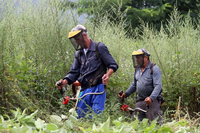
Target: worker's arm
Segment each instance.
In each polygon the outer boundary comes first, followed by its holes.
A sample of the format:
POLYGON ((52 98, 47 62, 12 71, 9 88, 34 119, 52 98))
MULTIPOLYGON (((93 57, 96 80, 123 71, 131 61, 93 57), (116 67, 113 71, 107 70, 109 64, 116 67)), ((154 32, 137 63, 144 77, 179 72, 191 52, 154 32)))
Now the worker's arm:
POLYGON ((125 97, 127 97, 134 93, 136 90, 136 81, 137 83, 135 76, 135 72, 134 74, 134 80, 130 86, 125 92, 125 97))
POLYGON ((108 84, 110 76, 111 76, 114 71, 114 70, 110 68, 107 73, 103 75, 102 80, 103 84, 106 85, 108 84))

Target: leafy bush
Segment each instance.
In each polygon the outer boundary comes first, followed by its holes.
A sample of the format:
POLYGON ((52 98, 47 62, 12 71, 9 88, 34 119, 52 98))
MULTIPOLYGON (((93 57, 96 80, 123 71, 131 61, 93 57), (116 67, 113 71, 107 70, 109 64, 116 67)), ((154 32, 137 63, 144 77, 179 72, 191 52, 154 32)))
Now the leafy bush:
POLYGON ((61 132, 79 132, 81 131, 85 133, 95 132, 96 133, 108 133, 106 132, 115 133, 121 133, 125 132, 130 133, 142 132, 147 133, 151 132, 154 133, 160 132, 165 133, 170 133, 177 132, 175 133, 184 132, 192 132, 196 133, 199 131, 199 127, 192 127, 188 125, 191 123, 190 121, 185 119, 181 119, 181 120, 176 122, 176 121, 169 122, 160 126, 156 124, 156 120, 155 120, 150 123, 148 123, 148 119, 143 119, 142 123, 141 121, 140 123, 137 119, 135 121, 131 122, 125 122, 123 117, 119 117, 118 119, 111 119, 109 116, 105 122, 95 124, 94 122, 92 125, 92 122, 97 120, 79 120, 75 117, 72 115, 67 116, 61 115, 61 117, 57 115, 53 115, 49 116, 51 120, 50 121, 49 123, 48 123, 41 119, 36 117, 38 111, 36 111, 28 116, 25 109, 22 113, 19 108, 11 111, 15 117, 11 118, 8 115, 6 120, 2 117, 4 116, 0 116, 0 131, 3 132, 9 132, 13 133, 18 132, 22 133, 31 132, 49 133, 54 132, 60 133, 61 132), (88 125, 87 126, 82 123, 88 123, 88 125))

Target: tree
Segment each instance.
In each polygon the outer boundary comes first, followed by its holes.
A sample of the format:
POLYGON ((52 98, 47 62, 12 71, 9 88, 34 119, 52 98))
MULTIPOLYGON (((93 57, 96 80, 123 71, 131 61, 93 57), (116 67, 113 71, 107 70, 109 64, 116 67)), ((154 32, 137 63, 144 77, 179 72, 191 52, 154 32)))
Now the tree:
MULTIPOLYGON (((130 22, 133 28, 137 27, 140 23, 140 19, 146 22, 153 24, 158 29, 160 29, 161 23, 166 23, 170 13, 171 13, 175 5, 181 13, 181 14, 186 16, 190 10, 190 16, 195 20, 197 20, 199 11, 200 9, 200 1, 198 0, 182 0, 176 1, 178 0, 96 0, 90 1, 92 0, 79 0, 75 2, 71 2, 71 3, 75 9, 76 8, 79 14, 86 13, 93 19, 99 18, 99 16, 103 16, 106 13, 110 13, 109 18, 111 21, 115 21, 116 23, 119 21, 118 16, 118 11, 119 11, 125 14, 125 19, 129 22, 130 22)), ((64 1, 65 4, 70 2, 66 1, 64 1)))

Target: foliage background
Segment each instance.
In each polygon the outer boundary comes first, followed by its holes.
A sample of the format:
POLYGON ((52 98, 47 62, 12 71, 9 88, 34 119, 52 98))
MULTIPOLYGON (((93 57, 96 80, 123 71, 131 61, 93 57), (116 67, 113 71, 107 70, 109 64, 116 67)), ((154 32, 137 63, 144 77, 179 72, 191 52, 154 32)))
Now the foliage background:
MULTIPOLYGON (((134 0, 101 0, 92 0, 94 1, 86 0, 77 0, 74 2, 72 2, 65 0, 63 6, 63 8, 69 4, 78 11, 79 14, 87 13, 90 19, 91 17, 93 21, 98 21, 98 17, 105 13, 105 12, 111 14, 107 17, 113 22, 118 23, 118 21, 120 21, 117 16, 120 14, 116 14, 116 10, 124 13, 125 18, 130 24, 132 28, 137 28, 140 24, 140 18, 144 21, 154 25, 159 31, 161 27, 161 23, 165 24, 164 25, 168 23, 169 15, 173 12, 173 8, 176 7, 181 14, 181 15, 186 17, 189 13, 189 15, 193 21, 194 20, 198 21, 199 17, 200 1, 196 0, 134 0)), ((129 30, 129 26, 125 29, 129 30)))

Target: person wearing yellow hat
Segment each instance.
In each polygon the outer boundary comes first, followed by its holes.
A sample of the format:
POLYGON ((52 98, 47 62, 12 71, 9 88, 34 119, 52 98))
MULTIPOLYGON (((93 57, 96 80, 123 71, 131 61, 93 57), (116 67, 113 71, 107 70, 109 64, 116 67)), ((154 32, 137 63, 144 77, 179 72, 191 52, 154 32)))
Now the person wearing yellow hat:
MULTIPOLYGON (((99 42, 95 42, 89 38, 87 29, 82 25, 77 25, 76 27, 72 29, 68 36, 72 44, 76 51, 73 65, 72 65, 71 69, 67 75, 62 79, 58 82, 61 83, 62 88, 68 84, 70 84, 69 85, 73 83, 77 80, 80 82, 81 86, 81 92, 80 97, 81 97, 85 94, 89 93, 91 94, 103 92, 105 91, 105 93, 104 93, 100 95, 88 95, 81 99, 78 103, 77 108, 78 118, 84 117, 87 112, 89 111, 88 106, 90 106, 94 112, 98 114, 102 112, 104 110, 104 106, 106 97, 106 91, 104 90, 109 81, 109 79, 113 72, 115 72, 118 68, 118 66, 116 62, 108 50, 108 48, 103 43, 99 42)), ((56 83, 57 89, 62 89, 58 85, 58 83, 56 83)))
POLYGON ((139 110, 132 113, 132 120, 133 118, 133 121, 138 113, 138 118, 141 122, 144 118, 148 118, 151 121, 159 117, 158 119, 158 123, 161 124, 162 117, 161 108, 161 97, 160 95, 162 91, 161 72, 158 66, 151 62, 149 56, 150 58, 150 53, 145 49, 137 49, 139 50, 133 52, 132 55, 133 65, 135 69, 134 78, 134 80, 130 87, 121 95, 118 95, 121 99, 126 98, 132 94, 136 91, 137 91, 137 95, 135 107, 133 107, 137 110, 138 108, 146 111, 141 111, 139 110))

